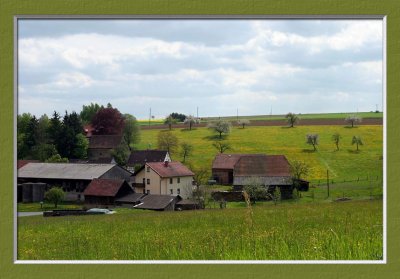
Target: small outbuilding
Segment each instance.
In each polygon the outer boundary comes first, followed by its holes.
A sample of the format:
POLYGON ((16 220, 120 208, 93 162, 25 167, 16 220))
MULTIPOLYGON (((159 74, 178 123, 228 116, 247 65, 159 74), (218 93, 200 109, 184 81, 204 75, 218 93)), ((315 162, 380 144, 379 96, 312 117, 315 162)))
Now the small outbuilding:
POLYGON ((114 205, 116 200, 129 194, 133 193, 131 186, 124 180, 102 179, 93 179, 91 183, 87 187, 83 193, 85 200, 85 204, 106 205, 114 205))

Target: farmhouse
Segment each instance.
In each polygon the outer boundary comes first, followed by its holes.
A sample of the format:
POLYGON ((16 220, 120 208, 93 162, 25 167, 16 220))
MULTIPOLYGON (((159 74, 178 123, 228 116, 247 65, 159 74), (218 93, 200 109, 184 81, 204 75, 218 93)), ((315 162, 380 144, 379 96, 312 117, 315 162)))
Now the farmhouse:
POLYGON ((122 179, 128 182, 133 174, 115 164, 84 164, 62 163, 29 163, 18 170, 18 183, 39 182, 45 183, 51 186, 61 186, 67 194, 67 199, 74 200, 83 199, 82 193, 93 179, 97 178, 112 179, 122 179))
POLYGON ((103 160, 108 161, 106 162, 111 163, 112 157, 112 150, 116 148, 121 144, 122 140, 122 135, 93 135, 89 138, 88 157, 89 162, 95 162, 103 160))
POLYGON ((84 191, 83 193, 85 201, 85 204, 100 205, 114 205, 116 200, 117 199, 133 193, 133 190, 129 184, 125 180, 121 179, 116 180, 114 179, 93 179, 84 191))
POLYGON ((132 172, 134 172, 135 168, 139 168, 149 162, 164 162, 166 161, 171 162, 170 156, 168 152, 169 151, 159 150, 138 150, 131 152, 131 153, 127 161, 127 169, 132 172))
POLYGON ((143 167, 139 169, 135 175, 135 192, 140 192, 141 190, 148 194, 157 195, 179 195, 183 198, 186 199, 190 197, 192 192, 193 186, 194 173, 181 163, 179 162, 172 162, 166 161, 164 162, 154 162, 146 163, 143 167))

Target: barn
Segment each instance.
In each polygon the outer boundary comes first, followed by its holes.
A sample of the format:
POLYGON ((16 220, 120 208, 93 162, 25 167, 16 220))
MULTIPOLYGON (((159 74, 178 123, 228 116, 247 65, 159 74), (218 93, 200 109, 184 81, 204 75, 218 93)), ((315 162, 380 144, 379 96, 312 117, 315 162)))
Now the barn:
POLYGON ((27 183, 45 183, 51 186, 60 186, 66 193, 66 199, 71 201, 76 200, 83 200, 83 192, 92 180, 96 178, 113 179, 122 179, 129 182, 132 175, 130 172, 114 164, 94 164, 60 163, 29 163, 19 169, 17 176, 18 184, 27 183))
POLYGON ((83 193, 85 201, 85 204, 98 205, 114 205, 116 200, 120 198, 128 195, 133 193, 133 190, 129 184, 125 180, 121 179, 116 180, 114 179, 93 179, 87 187, 83 193))

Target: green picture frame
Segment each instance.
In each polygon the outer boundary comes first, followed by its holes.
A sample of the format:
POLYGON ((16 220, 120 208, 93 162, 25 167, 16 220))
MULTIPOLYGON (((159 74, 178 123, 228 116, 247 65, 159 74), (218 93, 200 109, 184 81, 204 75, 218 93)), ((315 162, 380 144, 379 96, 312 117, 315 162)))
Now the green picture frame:
POLYGON ((399 177, 400 149, 395 146, 400 140, 399 126, 400 112, 400 36, 400 0, 365 0, 361 1, 337 0, 205 0, 100 0, 20 0, 16 1, 0 0, 0 178, 0 278, 91 278, 205 278, 389 278, 400 278, 400 204, 398 200, 400 196, 399 177), (381 16, 386 22, 386 103, 386 149, 384 158, 386 162, 386 239, 384 245, 386 249, 386 263, 370 264, 187 264, 98 264, 19 264, 14 262, 15 251, 14 242, 14 233, 16 226, 14 219, 14 210, 15 158, 14 129, 15 121, 16 99, 14 95, 15 77, 14 61, 15 27, 16 16, 72 16, 70 15, 90 16, 95 15, 113 16, 130 15, 147 16, 245 16, 264 15, 289 18, 297 16, 302 17, 372 17, 381 16))

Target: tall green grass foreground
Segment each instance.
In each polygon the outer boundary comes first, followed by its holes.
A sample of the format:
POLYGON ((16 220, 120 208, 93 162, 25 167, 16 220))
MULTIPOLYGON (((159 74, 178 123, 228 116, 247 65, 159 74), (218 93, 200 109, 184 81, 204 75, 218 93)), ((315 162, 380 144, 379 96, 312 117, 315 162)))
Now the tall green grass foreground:
POLYGON ((382 258, 382 201, 378 200, 320 204, 279 204, 275 206, 257 206, 250 208, 239 208, 174 212, 140 212, 98 216, 85 216, 44 218, 40 216, 18 218, 18 259, 23 260, 204 260, 377 260, 382 258))

